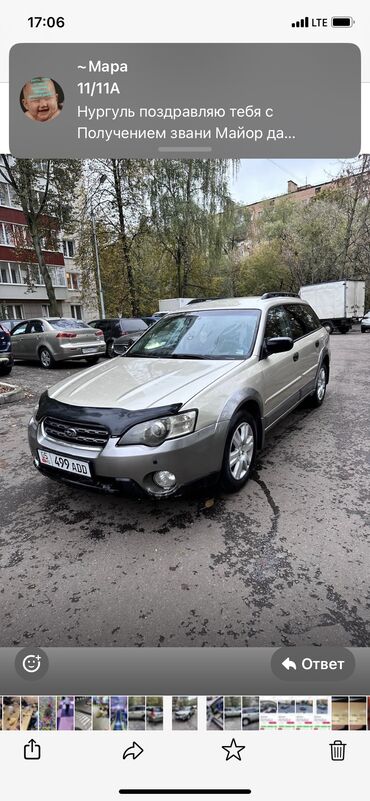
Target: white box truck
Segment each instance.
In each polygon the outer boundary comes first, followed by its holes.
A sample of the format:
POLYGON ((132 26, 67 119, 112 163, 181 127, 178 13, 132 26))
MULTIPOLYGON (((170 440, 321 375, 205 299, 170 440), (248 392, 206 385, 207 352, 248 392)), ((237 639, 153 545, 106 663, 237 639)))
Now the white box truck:
POLYGON ((365 292, 365 281, 356 279, 342 279, 344 280, 301 286, 299 293, 300 297, 311 305, 322 323, 331 333, 335 330, 346 333, 351 329, 353 322, 359 321, 364 316, 365 292))
POLYGON ((170 312, 177 311, 188 304, 193 298, 186 298, 183 297, 179 298, 175 298, 159 299, 159 312, 170 312))

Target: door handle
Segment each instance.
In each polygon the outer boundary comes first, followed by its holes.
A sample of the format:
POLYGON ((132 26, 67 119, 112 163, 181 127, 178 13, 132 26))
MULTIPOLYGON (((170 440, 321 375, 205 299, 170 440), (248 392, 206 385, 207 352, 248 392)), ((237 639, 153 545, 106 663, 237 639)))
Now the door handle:
POLYGON ((315 347, 318 348, 320 344, 319 340, 315 342, 315 347))
POLYGON ((297 361, 299 358, 299 354, 298 352, 294 354, 293 357, 293 361, 297 361))

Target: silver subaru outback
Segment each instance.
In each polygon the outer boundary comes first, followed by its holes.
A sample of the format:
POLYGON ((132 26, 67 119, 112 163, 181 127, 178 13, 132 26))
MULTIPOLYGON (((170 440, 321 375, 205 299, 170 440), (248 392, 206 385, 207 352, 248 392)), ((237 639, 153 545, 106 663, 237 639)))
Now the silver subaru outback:
POLYGON ((35 467, 46 476, 78 485, 110 491, 122 490, 159 497, 182 493, 193 482, 219 483, 224 491, 236 491, 244 486, 253 468, 257 450, 262 447, 266 433, 306 397, 317 407, 323 402, 329 377, 329 335, 310 306, 295 296, 267 293, 261 297, 223 299, 195 304, 166 316, 150 329, 122 356, 62 381, 43 393, 29 425, 29 440, 35 467))

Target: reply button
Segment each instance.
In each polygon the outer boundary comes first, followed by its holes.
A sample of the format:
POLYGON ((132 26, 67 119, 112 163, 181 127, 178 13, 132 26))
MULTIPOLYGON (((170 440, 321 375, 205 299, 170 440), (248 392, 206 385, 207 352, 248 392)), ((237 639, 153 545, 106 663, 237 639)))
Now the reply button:
POLYGON ((280 648, 272 655, 271 667, 274 674, 283 680, 292 681, 305 681, 308 677, 314 681, 340 679, 347 679, 355 670, 355 660, 353 654, 347 649, 338 647, 324 648, 294 647, 292 648, 280 648))

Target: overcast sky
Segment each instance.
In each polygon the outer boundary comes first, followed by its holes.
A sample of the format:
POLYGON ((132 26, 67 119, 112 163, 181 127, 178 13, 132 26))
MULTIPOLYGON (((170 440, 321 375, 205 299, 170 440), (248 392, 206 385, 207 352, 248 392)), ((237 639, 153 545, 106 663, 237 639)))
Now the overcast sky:
POLYGON ((269 197, 273 197, 287 192, 287 183, 290 178, 300 185, 308 183, 312 185, 329 180, 340 172, 345 162, 336 160, 311 159, 301 160, 297 159, 273 160, 262 160, 250 159, 241 161, 236 179, 232 180, 231 186, 233 199, 239 202, 250 203, 269 197))

